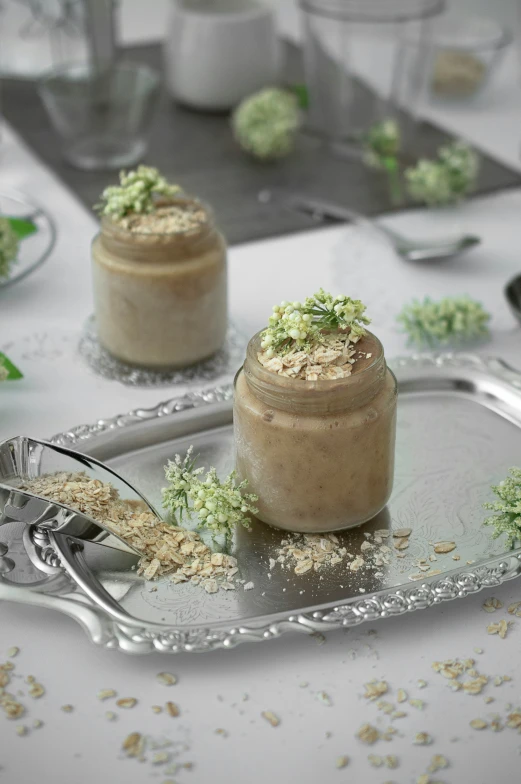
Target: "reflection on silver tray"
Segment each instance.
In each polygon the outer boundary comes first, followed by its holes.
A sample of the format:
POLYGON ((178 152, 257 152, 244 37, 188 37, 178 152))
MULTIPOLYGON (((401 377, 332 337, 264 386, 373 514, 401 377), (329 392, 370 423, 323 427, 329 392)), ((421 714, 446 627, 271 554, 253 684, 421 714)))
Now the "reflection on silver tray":
POLYGON ((80 354, 95 373, 110 380, 115 380, 126 385, 141 387, 156 387, 210 382, 225 375, 232 376, 243 362, 247 340, 242 336, 234 325, 230 323, 223 348, 207 360, 195 364, 186 368, 169 371, 161 371, 137 368, 117 359, 102 347, 98 340, 94 316, 90 316, 85 325, 78 348, 80 354))
MULTIPOLYGON (((266 563, 285 534, 256 522, 251 534, 241 529, 234 544, 243 578, 256 584, 254 590, 209 594, 192 585, 149 584, 137 577, 127 556, 97 544, 82 544, 87 569, 81 574, 77 543, 65 537, 51 533, 46 540, 36 530, 25 534, 27 549, 22 544, 20 527, 13 524, 0 529, 15 568, 2 574, 0 557, 0 597, 57 608, 77 618, 96 643, 134 653, 196 651, 231 647, 241 642, 275 638, 287 630, 314 632, 350 626, 418 609, 496 585, 521 574, 521 549, 506 550, 503 539, 491 540, 490 529, 483 527, 483 502, 490 497, 490 484, 501 478, 518 462, 521 449, 521 376, 498 361, 464 355, 404 357, 391 363, 400 387, 395 488, 389 506, 379 519, 340 535, 347 549, 358 552, 364 532, 386 527, 413 529, 406 558, 394 558, 378 578, 374 572, 350 572, 341 564, 330 571, 299 575, 273 568, 269 579, 266 563), (408 576, 417 570, 416 562, 432 552, 432 541, 455 540, 460 561, 453 561, 452 554, 438 555, 435 565, 441 574, 413 583, 408 576), (80 572, 80 588, 70 575, 80 572)), ((135 484, 159 507, 165 459, 193 444, 203 464, 214 464, 220 472, 232 468, 231 387, 200 392, 55 436, 54 443, 70 446, 105 461, 135 484)))

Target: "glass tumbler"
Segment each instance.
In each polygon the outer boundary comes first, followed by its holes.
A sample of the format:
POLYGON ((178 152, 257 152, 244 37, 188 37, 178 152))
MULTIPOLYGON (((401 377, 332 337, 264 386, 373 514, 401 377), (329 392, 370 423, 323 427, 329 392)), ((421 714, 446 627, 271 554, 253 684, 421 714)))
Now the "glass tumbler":
MULTIPOLYGON (((375 122, 394 116, 399 106, 414 114, 416 97, 413 83, 406 76, 406 39, 414 29, 416 39, 425 43, 423 51, 427 54, 431 20, 445 8, 445 0, 299 0, 304 30, 304 50, 306 83, 309 91, 308 130, 334 145, 348 142, 365 131, 375 122)), ((421 68, 422 64, 419 57, 416 68, 421 68)))
MULTIPOLYGON (((476 16, 466 16, 452 12, 437 19, 433 27, 427 69, 420 75, 415 66, 416 58, 413 51, 410 60, 410 78, 417 87, 421 76, 425 76, 425 98, 437 101, 454 101, 471 99, 479 95, 492 81, 505 53, 513 38, 511 32, 494 19, 476 16)), ((421 46, 420 42, 409 41, 412 48, 421 46)))
POLYGON ((63 153, 65 158, 77 168, 89 170, 117 169, 134 164, 145 155, 147 147, 146 134, 149 128, 158 93, 159 78, 156 72, 147 66, 133 63, 121 63, 101 70, 85 64, 74 64, 63 66, 50 72, 40 83, 39 92, 53 127, 63 140, 63 153))

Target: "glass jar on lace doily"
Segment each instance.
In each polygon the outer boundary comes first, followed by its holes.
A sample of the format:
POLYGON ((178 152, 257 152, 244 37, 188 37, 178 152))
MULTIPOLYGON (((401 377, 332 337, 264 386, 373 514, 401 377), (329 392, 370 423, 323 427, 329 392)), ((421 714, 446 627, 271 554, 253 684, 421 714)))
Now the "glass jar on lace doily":
POLYGON ((186 367, 214 355, 224 343, 227 324, 227 264, 226 243, 215 222, 210 208, 195 199, 186 197, 158 204, 154 214, 156 224, 143 229, 132 225, 132 220, 123 226, 107 217, 103 218, 100 232, 94 241, 92 251, 95 312, 99 342, 116 358, 133 365, 153 369, 169 369, 186 367))

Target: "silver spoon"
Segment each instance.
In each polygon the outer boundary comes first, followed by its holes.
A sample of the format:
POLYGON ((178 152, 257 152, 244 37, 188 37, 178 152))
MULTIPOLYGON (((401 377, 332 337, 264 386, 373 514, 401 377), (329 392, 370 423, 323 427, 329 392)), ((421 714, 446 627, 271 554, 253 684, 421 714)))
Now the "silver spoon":
POLYGON ((505 295, 512 312, 519 322, 521 323, 521 274, 510 280, 505 289, 505 295))
MULTIPOLYGON (((420 240, 415 240, 407 238, 395 231, 388 228, 378 221, 367 218, 346 207, 319 199, 315 199, 292 194, 288 194, 284 199, 285 206, 292 210, 309 216, 318 221, 329 220, 342 223, 368 223, 388 239, 399 256, 408 261, 420 261, 425 262, 452 257, 480 244, 480 238, 474 235, 464 235, 444 239, 420 240)), ((259 195, 259 200, 264 203, 272 201, 272 191, 262 191, 259 195)))
POLYGON ((157 518, 161 519, 156 510, 140 492, 114 471, 95 459, 75 451, 35 439, 19 436, 0 443, 0 499, 3 503, 3 515, 0 519, 0 524, 17 521, 81 539, 105 544, 129 552, 140 553, 100 520, 91 517, 64 503, 49 500, 24 488, 25 484, 32 479, 58 472, 76 473, 85 472, 90 477, 112 485, 117 489, 122 499, 142 504, 157 518))

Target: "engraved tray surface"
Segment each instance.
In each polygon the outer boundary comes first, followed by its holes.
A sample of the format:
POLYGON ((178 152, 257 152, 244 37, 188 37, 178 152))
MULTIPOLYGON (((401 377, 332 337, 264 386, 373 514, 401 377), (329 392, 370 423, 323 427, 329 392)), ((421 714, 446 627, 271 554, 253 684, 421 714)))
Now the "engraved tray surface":
MULTIPOLYGON (((256 587, 212 594, 190 584, 146 583, 134 573, 135 558, 99 544, 84 543, 83 553, 88 569, 83 574, 75 543, 60 535, 30 536, 20 523, 1 526, 0 537, 7 545, 11 568, 3 570, 0 556, 0 598, 54 607, 75 617, 96 643, 133 653, 195 651, 234 646, 240 642, 269 639, 291 629, 310 632, 333 629, 427 607, 433 603, 458 598, 517 576, 521 570, 521 549, 507 549, 503 538, 492 540, 491 529, 483 528, 483 501, 491 499, 490 485, 504 477, 511 466, 521 464, 521 376, 499 360, 485 360, 471 355, 447 355, 406 357, 390 362, 400 384, 395 483, 390 505, 374 521, 339 535, 350 552, 358 553, 365 532, 383 528, 413 528, 409 548, 402 560, 393 555, 377 579, 374 570, 350 572, 343 562, 332 569, 297 575, 276 565, 269 576, 268 563, 285 533, 256 522, 251 533, 239 530, 231 550, 238 558, 242 578, 256 587), (452 553, 438 556, 431 568, 442 570, 438 575, 411 583, 408 575, 418 572, 417 561, 433 552, 432 541, 454 540, 458 548, 452 553)), ((165 461, 193 444, 201 465, 215 465, 221 474, 233 468, 233 442, 231 422, 231 385, 176 399, 55 436, 52 442, 75 448, 108 463, 138 487, 160 509, 165 461)))

